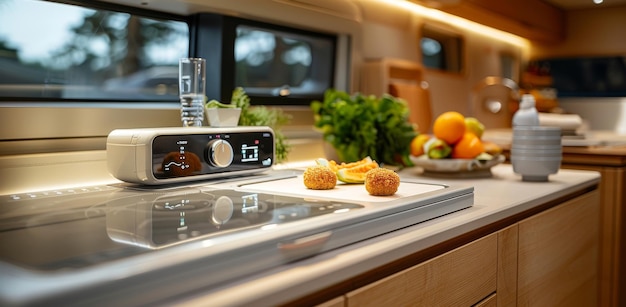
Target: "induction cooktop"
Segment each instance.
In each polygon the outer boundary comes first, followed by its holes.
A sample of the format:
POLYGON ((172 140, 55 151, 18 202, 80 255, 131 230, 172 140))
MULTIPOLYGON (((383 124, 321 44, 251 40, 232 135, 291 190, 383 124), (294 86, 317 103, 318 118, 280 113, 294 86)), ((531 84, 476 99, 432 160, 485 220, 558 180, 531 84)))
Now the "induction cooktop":
POLYGON ((273 171, 268 173, 244 177, 157 187, 136 185, 127 183, 1 196, 0 221, 0 305, 92 305, 105 304, 144 305, 200 289, 210 289, 258 272, 356 242, 472 206, 473 202, 473 188, 451 186, 403 180, 397 193, 390 197, 374 197, 366 193, 362 185, 340 185, 329 191, 307 190, 302 183, 301 171, 273 171), (130 295, 141 291, 150 291, 150 295, 130 295))

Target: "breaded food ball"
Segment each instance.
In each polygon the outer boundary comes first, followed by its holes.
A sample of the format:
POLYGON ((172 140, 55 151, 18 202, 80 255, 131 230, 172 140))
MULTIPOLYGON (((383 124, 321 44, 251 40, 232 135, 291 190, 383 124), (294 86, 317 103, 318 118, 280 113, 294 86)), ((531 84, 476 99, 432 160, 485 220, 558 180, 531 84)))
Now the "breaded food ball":
POLYGON ((304 179, 304 184, 307 188, 317 190, 324 190, 333 189, 337 182, 337 177, 335 173, 328 167, 319 165, 315 165, 317 166, 308 167, 305 171, 303 175, 304 179))
POLYGON ((375 168, 368 171, 365 176, 365 187, 369 194, 377 196, 387 196, 395 194, 400 184, 400 179, 398 174, 391 170, 384 168, 375 168))

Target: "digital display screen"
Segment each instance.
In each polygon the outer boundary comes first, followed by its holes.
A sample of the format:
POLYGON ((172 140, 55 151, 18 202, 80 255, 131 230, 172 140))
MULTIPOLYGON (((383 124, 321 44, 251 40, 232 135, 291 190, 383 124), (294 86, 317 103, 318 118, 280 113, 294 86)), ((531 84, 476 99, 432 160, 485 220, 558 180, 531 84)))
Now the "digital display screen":
POLYGON ((161 135, 154 138, 152 145, 152 171, 155 178, 161 179, 237 171, 271 167, 274 157, 274 138, 270 132, 247 132, 241 133, 200 134, 196 135, 161 135), (211 143, 218 140, 224 142, 219 146, 220 151, 232 150, 232 162, 226 166, 216 166, 211 163, 211 154, 224 154, 228 155, 231 153, 214 152, 211 143))

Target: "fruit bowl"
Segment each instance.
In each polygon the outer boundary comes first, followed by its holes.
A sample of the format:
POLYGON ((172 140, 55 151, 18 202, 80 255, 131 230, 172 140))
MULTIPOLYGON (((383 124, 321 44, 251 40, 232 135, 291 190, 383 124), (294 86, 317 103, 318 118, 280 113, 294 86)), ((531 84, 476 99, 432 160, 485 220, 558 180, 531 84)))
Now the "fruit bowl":
POLYGON ((501 154, 493 156, 491 160, 467 159, 431 159, 424 155, 417 157, 411 157, 412 162, 417 166, 422 168, 425 175, 442 175, 458 177, 490 177, 491 173, 490 168, 505 161, 505 156, 501 154))

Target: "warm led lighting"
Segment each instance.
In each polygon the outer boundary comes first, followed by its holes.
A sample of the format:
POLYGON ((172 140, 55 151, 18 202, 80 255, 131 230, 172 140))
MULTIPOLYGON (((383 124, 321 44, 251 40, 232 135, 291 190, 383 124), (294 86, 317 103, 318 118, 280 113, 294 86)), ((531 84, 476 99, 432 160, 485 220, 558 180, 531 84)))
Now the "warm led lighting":
POLYGON ((210 247, 214 245, 214 242, 212 240, 208 239, 207 240, 203 240, 201 243, 202 246, 205 247, 210 247))
POLYGON ((348 212, 351 210, 347 208, 343 208, 345 209, 339 209, 334 211, 333 213, 343 213, 348 212))
POLYGON ((275 224, 267 224, 269 225, 265 225, 260 228, 260 229, 265 230, 269 230, 274 229, 279 225, 275 224))
POLYGON ((407 0, 379 0, 411 11, 418 15, 444 23, 452 25, 459 28, 468 30, 480 35, 486 36, 505 42, 510 43, 527 50, 530 48, 530 44, 528 40, 519 36, 492 28, 439 10, 425 7, 407 0))
POLYGON ((603 3, 603 0, 593 0, 593 1, 595 4, 599 4, 603 3))

